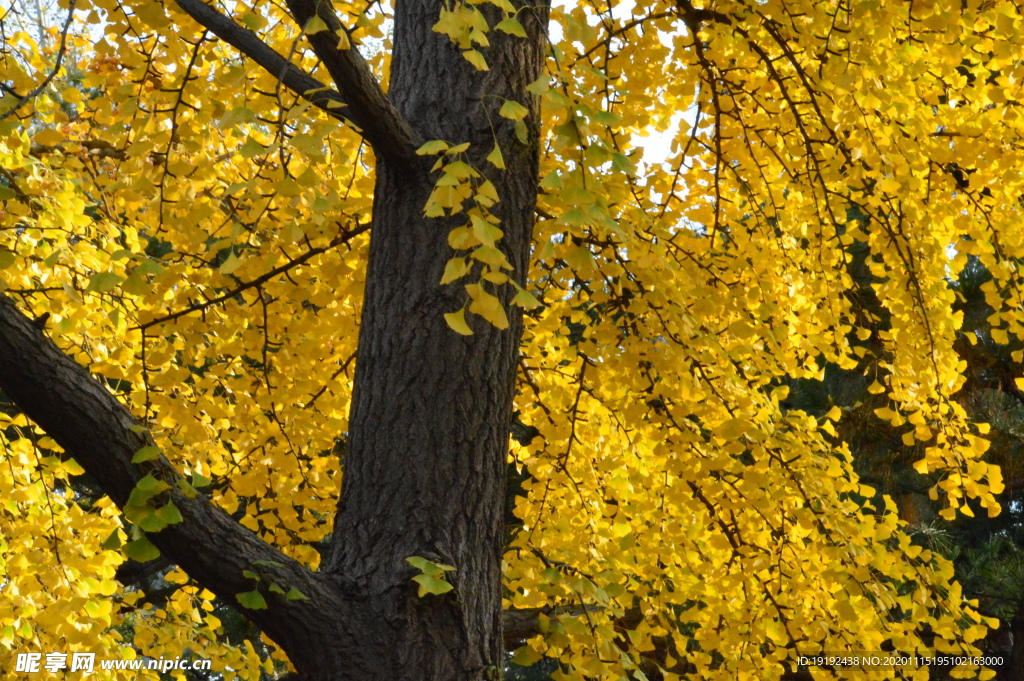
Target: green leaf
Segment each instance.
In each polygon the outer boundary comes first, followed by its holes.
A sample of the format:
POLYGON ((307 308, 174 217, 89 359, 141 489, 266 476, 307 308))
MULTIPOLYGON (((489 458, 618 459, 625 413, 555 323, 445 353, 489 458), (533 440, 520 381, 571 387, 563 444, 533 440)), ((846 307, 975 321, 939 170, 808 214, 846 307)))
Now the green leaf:
POLYGON ((286 595, 285 589, 275 582, 269 586, 269 591, 283 595, 286 595))
POLYGON ((292 137, 290 143, 291 148, 297 149, 308 157, 315 159, 320 159, 324 158, 324 142, 320 137, 307 134, 297 134, 292 137))
POLYGON ((141 509, 147 507, 148 501, 156 495, 170 487, 168 484, 156 479, 151 475, 145 475, 136 485, 131 492, 126 507, 126 514, 129 507, 137 509, 141 509))
POLYGON ((164 489, 166 489, 166 483, 163 483, 155 478, 151 474, 147 474, 136 483, 136 488, 148 492, 152 492, 151 496, 161 491, 160 486, 162 484, 164 485, 164 489))
POLYGON ((173 502, 174 501, 170 501, 155 512, 155 515, 165 526, 179 523, 183 521, 183 518, 179 510, 173 502))
POLYGON ((411 556, 405 559, 407 563, 418 569, 422 572, 426 572, 430 568, 434 566, 434 563, 425 558, 418 556, 411 556))
POLYGON ((156 509, 149 505, 144 501, 140 503, 134 497, 139 496, 139 490, 136 489, 123 509, 126 518, 135 526, 146 532, 157 532, 163 529, 168 523, 158 515, 156 509))
POLYGON ((232 127, 242 123, 249 123, 256 120, 256 115, 252 110, 245 107, 236 107, 225 114, 220 120, 218 124, 219 128, 224 129, 232 127))
POLYGON ((132 523, 137 525, 139 520, 152 511, 152 508, 146 505, 144 501, 140 502, 132 497, 137 496, 138 490, 133 490, 128 502, 123 506, 123 512, 127 520, 132 523))
POLYGON ((528 141, 528 133, 526 125, 523 120, 516 120, 514 127, 514 131, 518 140, 525 145, 528 141))
POLYGON ((578 272, 584 275, 588 275, 596 269, 594 258, 592 253, 585 246, 576 246, 565 258, 569 265, 578 272))
POLYGON ((16 258, 15 253, 8 251, 0 251, 0 271, 9 267, 14 263, 16 258))
POLYGON ((123 281, 122 277, 113 273, 106 272, 92 274, 86 290, 101 293, 110 291, 123 281))
POLYGON ((500 148, 496 143, 494 148, 485 159, 498 169, 503 169, 506 167, 504 162, 502 153, 500 148))
POLYGON ((442 140, 433 140, 422 145, 416 152, 419 155, 435 155, 446 151, 449 147, 448 143, 442 140))
POLYGON ((120 529, 116 528, 101 544, 101 547, 106 550, 116 550, 121 548, 124 544, 121 538, 121 533, 120 529))
POLYGON ((129 513, 129 509, 145 507, 149 499, 156 494, 138 488, 138 486, 131 491, 128 501, 124 507, 127 515, 129 513))
POLYGON ((636 169, 635 165, 626 155, 617 152, 612 154, 612 169, 618 172, 623 172, 631 174, 636 174, 636 169))
POLYGON ((512 663, 519 666, 530 666, 541 659, 542 655, 528 646, 524 646, 518 649, 517 649, 512 658, 512 663))
POLYGON ((204 487, 210 485, 212 481, 208 478, 196 472, 192 472, 192 478, 191 483, 193 487, 199 488, 204 487))
POLYGON ((286 599, 290 601, 299 600, 305 601, 310 600, 308 596, 292 586, 289 590, 286 595, 286 599))
POLYGON ((249 592, 243 592, 236 595, 237 602, 243 607, 250 610, 258 610, 267 609, 267 604, 261 593, 257 589, 249 592))
POLYGON ((421 574, 413 577, 412 579, 419 584, 418 596, 423 598, 426 594, 441 595, 450 591, 454 588, 450 583, 446 581, 427 574, 421 574))
POLYGON ((138 424, 136 424, 129 427, 130 431, 137 434, 140 434, 148 432, 147 428, 138 424))
POLYGON ((265 27, 268 23, 267 19, 255 12, 250 12, 241 17, 240 22, 248 28, 254 31, 257 31, 265 27))
POLYGON ((539 77, 536 81, 527 86, 526 90, 532 94, 539 96, 542 95, 550 89, 551 77, 549 74, 545 73, 539 77))
POLYGON ((156 510, 149 506, 145 506, 137 509, 129 519, 144 531, 155 533, 160 531, 166 527, 167 523, 162 520, 157 514, 156 510))
POLYGON ((563 582, 563 576, 555 567, 549 567, 542 571, 541 574, 550 584, 559 584, 563 582))
POLYGON ((564 187, 564 183, 557 170, 553 170, 544 177, 541 181, 540 186, 545 189, 555 189, 564 187))
POLYGON ((318 15, 314 15, 306 24, 303 30, 306 35, 313 35, 320 32, 328 30, 326 23, 318 15))
POLYGON ((158 261, 152 258, 148 258, 142 261, 136 270, 144 274, 148 274, 155 275, 163 273, 165 269, 158 261))
POLYGON ((132 463, 139 463, 151 460, 156 459, 160 456, 161 452, 160 448, 150 445, 141 448, 134 454, 131 460, 132 463))
POLYGON ((241 264, 240 259, 232 252, 223 263, 220 267, 220 273, 227 275, 233 273, 241 264))
POLYGON ((124 548, 124 552, 127 557, 138 562, 145 562, 156 559, 160 556, 160 552, 147 538, 143 537, 127 544, 124 548))
POLYGON ((512 304, 516 305, 525 309, 532 309, 542 305, 540 301, 531 293, 524 289, 520 289, 516 296, 512 299, 512 304))
POLYGON ((196 489, 184 479, 179 479, 176 484, 180 491, 189 499, 194 499, 198 494, 196 489))
POLYGON ((613 126, 621 124, 621 116, 610 111, 602 111, 593 112, 592 119, 596 122, 608 126, 613 126))
POLYGON ((450 565, 435 563, 421 556, 411 556, 405 559, 408 563, 420 570, 423 573, 440 577, 446 572, 455 571, 454 567, 450 565))
POLYGON ((242 575, 249 579, 254 579, 258 581, 260 580, 260 576, 256 573, 252 571, 248 570, 243 570, 242 575))
POLYGON ((471 216, 472 234, 479 240, 482 245, 490 247, 494 247, 496 242, 503 236, 502 230, 486 220, 475 214, 471 216))
POLYGON ((238 150, 239 154, 244 158, 251 158, 263 154, 266 150, 266 148, 251 137, 248 137, 245 143, 238 150))
POLYGON ((496 29, 518 37, 524 38, 528 37, 523 27, 516 17, 510 16, 496 25, 496 29))
POLYGON ((518 121, 524 118, 530 112, 527 108, 518 102, 511 100, 506 100, 499 111, 499 115, 505 118, 518 121))

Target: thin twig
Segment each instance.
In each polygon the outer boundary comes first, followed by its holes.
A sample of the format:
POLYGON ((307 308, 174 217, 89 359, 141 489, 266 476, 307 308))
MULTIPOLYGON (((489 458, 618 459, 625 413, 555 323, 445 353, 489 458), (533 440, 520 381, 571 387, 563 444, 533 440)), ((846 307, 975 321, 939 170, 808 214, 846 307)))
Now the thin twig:
POLYGON ((8 110, 0 115, 0 120, 4 120, 20 108, 23 104, 39 95, 44 90, 60 71, 64 57, 66 53, 66 47, 67 37, 75 8, 76 0, 70 0, 67 18, 62 29, 60 46, 58 50, 54 67, 44 80, 35 88, 26 95, 19 97, 18 103, 8 110))

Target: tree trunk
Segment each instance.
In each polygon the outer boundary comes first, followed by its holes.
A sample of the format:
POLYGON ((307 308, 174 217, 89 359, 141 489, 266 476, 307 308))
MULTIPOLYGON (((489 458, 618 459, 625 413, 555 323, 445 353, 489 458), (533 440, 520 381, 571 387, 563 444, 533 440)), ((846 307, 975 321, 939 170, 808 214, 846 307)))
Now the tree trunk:
MULTIPOLYGON (((436 177, 426 168, 393 167, 386 159, 378 161, 372 235, 342 492, 334 533, 335 550, 327 569, 352 581, 362 601, 362 623, 346 646, 351 666, 331 679, 469 680, 491 678, 503 665, 500 571, 505 473, 521 319, 515 309, 509 309, 510 327, 504 331, 472 318, 473 336, 461 336, 449 329, 442 314, 458 310, 467 299, 462 283, 439 286, 447 260, 453 255, 446 236, 467 218, 427 219, 422 214, 436 177), (417 597, 409 556, 420 556, 457 568, 449 580, 456 587, 448 595, 417 597)), ((442 6, 435 0, 401 0, 397 3, 390 99, 423 140, 441 139, 454 143, 471 142, 468 161, 497 186, 501 202, 495 207, 504 235, 499 243, 521 285, 527 268, 536 195, 538 145, 537 104, 524 88, 539 76, 543 55, 543 17, 526 10, 519 15, 531 39, 523 40, 492 31, 490 49, 484 51, 491 71, 476 71, 446 37, 431 30, 442 6), (517 140, 511 123, 496 113, 506 98, 530 107, 527 143, 517 140), (500 172, 483 160, 497 142, 502 149, 507 169, 500 172)), ((501 297, 506 304, 511 297, 507 285, 501 297)))

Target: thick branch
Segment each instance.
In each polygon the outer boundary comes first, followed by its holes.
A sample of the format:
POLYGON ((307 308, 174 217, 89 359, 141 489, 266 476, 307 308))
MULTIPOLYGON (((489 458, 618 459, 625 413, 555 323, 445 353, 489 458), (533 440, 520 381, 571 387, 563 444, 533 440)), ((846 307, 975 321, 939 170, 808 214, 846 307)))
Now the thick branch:
POLYGON ((127 561, 121 564, 116 570, 115 577, 121 584, 134 586, 155 574, 174 564, 172 560, 164 554, 159 557, 146 562, 127 561))
POLYGON ((287 6, 300 27, 305 27, 313 17, 318 15, 327 27, 327 31, 319 31, 307 36, 316 54, 322 61, 350 107, 352 120, 363 129, 364 135, 379 154, 383 152, 372 139, 385 138, 402 146, 386 153, 391 160, 397 160, 410 165, 415 159, 415 151, 420 145, 417 135, 394 107, 354 45, 346 49, 339 49, 339 36, 349 33, 335 13, 330 3, 317 0, 287 0, 287 6))
POLYGON ((511 609, 503 611, 503 627, 504 643, 506 651, 513 651, 520 647, 528 640, 542 633, 539 616, 548 614, 544 608, 531 608, 529 609, 511 609))
MULTIPOLYGON (((600 609, 596 606, 568 605, 546 608, 509 609, 503 611, 503 632, 505 649, 511 653, 535 636, 540 635, 550 628, 541 627, 541 615, 556 621, 561 618, 576 618, 586 616, 587 612, 593 612, 600 609)), ((626 612, 624 616, 616 619, 616 625, 624 629, 635 629, 643 618, 639 609, 634 608, 626 612)))
MULTIPOLYGON (((415 151, 420 145, 415 133, 396 111, 356 49, 343 50, 327 49, 327 31, 310 37, 317 54, 326 65, 340 92, 331 89, 296 66, 265 43, 252 31, 240 25, 202 0, 176 0, 179 7, 197 22, 253 60, 295 93, 337 118, 347 119, 360 129, 362 135, 378 154, 400 165, 412 165, 416 160, 415 151)), ((334 44, 339 39, 333 36, 334 44)))
POLYGON ((708 9, 702 8, 695 8, 692 4, 691 0, 676 0, 676 4, 681 11, 684 20, 690 28, 692 34, 696 40, 697 31, 701 23, 708 22, 715 22, 728 25, 732 24, 731 18, 723 13, 708 9))
POLYGON ((165 457, 137 464, 130 463, 135 452, 153 442, 126 408, 83 368, 64 354, 5 296, 0 294, 0 389, 87 471, 120 508, 124 506, 137 482, 148 473, 172 486, 159 500, 162 504, 168 497, 178 508, 184 520, 147 536, 159 549, 198 582, 238 608, 286 650, 311 627, 324 607, 335 606, 336 592, 326 579, 277 551, 200 495, 187 496, 175 485, 180 477, 165 457), (293 586, 313 600, 289 601, 273 593, 263 592, 269 608, 252 612, 238 605, 235 595, 255 589, 254 580, 244 577, 243 569, 261 574, 263 588, 276 581, 286 590, 293 586))

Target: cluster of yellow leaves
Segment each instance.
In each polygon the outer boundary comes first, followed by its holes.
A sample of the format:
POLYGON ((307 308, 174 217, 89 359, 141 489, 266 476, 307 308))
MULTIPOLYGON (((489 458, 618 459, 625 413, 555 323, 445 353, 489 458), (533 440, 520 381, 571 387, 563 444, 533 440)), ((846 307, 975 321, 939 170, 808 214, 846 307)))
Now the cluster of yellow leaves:
MULTIPOLYGON (((97 513, 86 513, 75 502, 73 493, 65 486, 68 476, 83 472, 72 460, 61 461, 50 448, 56 446, 51 442, 24 437, 15 439, 5 436, 2 440, 5 463, 0 469, 0 489, 4 498, 0 515, 0 570, 4 598, 0 607, 0 662, 7 671, 15 669, 14 652, 94 652, 103 657, 124 658, 123 644, 115 631, 99 638, 114 622, 117 603, 111 598, 120 588, 113 578, 121 557, 117 552, 100 549, 100 544, 116 526, 116 511, 108 501, 97 513)), ((25 417, 13 418, 0 414, 0 425, 5 433, 26 431, 25 417)), ((109 678, 128 678, 123 675, 109 678)))
MULTIPOLYGON (((877 416, 907 430, 906 445, 922 445, 921 472, 939 472, 948 515, 973 497, 994 514, 1000 474, 979 459, 987 444, 954 399, 963 367, 952 346, 960 323, 949 282, 974 254, 994 276, 985 288, 997 341, 1023 336, 1019 260, 1024 254, 1018 200, 1022 187, 1019 112, 1002 104, 1019 98, 1024 20, 1010 2, 796 2, 715 0, 699 16, 686 2, 644 1, 554 7, 547 73, 529 88, 543 103, 542 206, 529 282, 547 304, 528 319, 518 410, 542 435, 513 454, 533 477, 516 511, 525 524, 507 557, 506 580, 515 606, 584 604, 586 617, 553 617, 517 659, 560 658, 563 678, 617 679, 656 664, 671 678, 775 679, 799 652, 873 650, 889 639, 901 650, 925 650, 920 627, 930 625, 939 651, 970 650, 985 624, 960 595, 947 560, 911 544, 890 503, 859 483, 830 422, 780 408, 786 378, 819 378, 825 362, 857 368, 875 332, 887 352, 877 389, 892 400, 877 416), (866 244, 875 293, 889 317, 884 329, 854 300, 857 286, 847 268, 854 243, 866 244), (637 137, 655 128, 674 137, 664 164, 642 164, 637 137), (954 162, 970 180, 962 187, 948 170, 954 162)), ((50 312, 50 334, 126 401, 181 471, 212 479, 214 501, 288 554, 316 566, 315 543, 327 535, 340 480, 336 436, 345 431, 366 248, 366 236, 344 237, 370 218, 373 167, 355 133, 298 101, 167 3, 79 0, 78 9, 101 35, 71 36, 80 75, 31 102, 31 128, 9 121, 0 128, 0 286, 37 314, 50 312)), ((75 468, 21 424, 0 432, 5 451, 5 593, 21 595, 0 617, 0 656, 28 646, 100 650, 131 644, 147 655, 178 655, 182 641, 253 679, 262 665, 254 650, 218 644, 208 595, 185 583, 161 610, 132 609, 133 591, 105 610, 117 554, 100 546, 117 524, 109 504, 83 509, 62 489, 75 468), (134 640, 123 642, 117 624, 131 624, 134 640)), ((466 213, 466 223, 452 232, 448 282, 479 273, 469 309, 501 327, 507 315, 485 286, 508 286, 498 226, 488 211, 502 191, 460 158, 462 139, 428 143, 422 153, 441 155, 429 214, 466 213)), ((279 52, 328 81, 280 8, 239 3, 230 11, 279 52)), ((488 25, 473 4, 446 7, 435 26, 485 69, 488 25)), ((51 64, 26 33, 12 36, 0 61, 0 79, 26 93, 51 64)), ((354 42, 374 37, 384 49, 368 55, 377 74, 388 72, 386 13, 338 1, 354 42)), ((463 314, 448 321, 455 331, 468 331, 463 314)), ((496 28, 518 35, 509 15, 496 28)), ((500 115, 521 120, 514 101, 500 115)), ((500 148, 487 159, 501 169, 500 148)))
MULTIPOLYGON (((142 594, 134 587, 126 591, 114 579, 114 570, 125 558, 118 549, 127 538, 116 509, 105 497, 87 504, 71 488, 72 476, 80 476, 84 471, 58 449, 56 443, 29 428, 23 415, 12 418, 0 414, 0 441, 4 457, 0 478, 6 501, 0 517, 0 562, 3 566, 4 609, 0 616, 0 663, 12 674, 17 652, 94 652, 98 659, 135 659, 140 653, 152 658, 181 656, 184 640, 192 654, 238 671, 258 670, 263 664, 249 643, 241 649, 218 641, 219 620, 213 615, 212 594, 193 585, 182 586, 159 609, 138 602, 142 594)), ((117 340, 135 307, 128 295, 114 293, 136 277, 152 273, 152 261, 143 256, 133 270, 131 257, 120 246, 137 246, 136 236, 87 219, 81 195, 67 176, 23 155, 30 147, 28 137, 11 135, 0 148, 0 161, 6 171, 17 174, 18 199, 5 204, 4 217, 18 227, 6 231, 2 285, 6 292, 32 299, 34 291, 59 291, 63 301, 38 308, 51 311, 51 329, 84 364, 103 368, 112 388, 131 394, 127 377, 139 372, 132 368, 131 349, 117 340)), ((104 678, 158 678, 155 671, 131 672, 103 671, 104 678)), ((211 464, 185 464, 196 473, 211 464)), ((158 394, 159 383, 150 390, 158 394)))
MULTIPOLYGON (((478 281, 464 285, 469 298, 461 310, 445 314, 448 326, 461 335, 472 335, 465 316, 467 311, 479 315, 499 329, 508 329, 509 323, 503 304, 488 288, 508 284, 518 289, 513 303, 528 309, 540 304, 533 295, 521 287, 505 273, 513 268, 497 245, 504 233, 498 226, 500 220, 489 210, 499 199, 494 184, 460 157, 471 146, 466 142, 452 147, 442 140, 426 143, 417 153, 424 154, 443 153, 432 169, 440 172, 424 212, 429 218, 464 213, 469 221, 449 232, 448 242, 452 249, 466 254, 453 256, 447 263, 440 284, 448 284, 472 274, 479 274, 478 281), (473 202, 467 210, 463 207, 467 201, 473 202)), ((526 130, 522 120, 526 114, 525 106, 509 101, 501 109, 500 114, 513 119, 526 130)), ((504 169, 500 147, 496 144, 487 161, 496 168, 504 169)))
POLYGON ((518 37, 526 38, 526 32, 517 17, 516 9, 509 0, 469 0, 465 2, 454 2, 450 8, 446 6, 441 7, 438 22, 434 25, 433 30, 446 36, 463 51, 463 57, 478 70, 484 71, 489 70, 484 54, 476 46, 485 48, 491 45, 487 35, 492 28, 480 8, 489 4, 500 10, 502 18, 493 28, 518 37))
MULTIPOLYGON (((345 428, 355 353, 355 328, 361 295, 372 185, 367 151, 356 136, 279 89, 275 78, 258 74, 172 7, 156 3, 77 2, 76 16, 89 18, 69 39, 69 70, 49 89, 18 112, 33 114, 28 125, 11 116, 1 127, 0 289, 37 315, 50 312, 46 331, 68 352, 110 386, 148 427, 162 450, 183 472, 214 483, 204 492, 246 526, 290 555, 315 567, 320 557, 314 545, 329 534, 340 483, 338 439, 345 428)), ((134 606, 139 593, 132 584, 126 592, 111 580, 121 552, 100 549, 117 525, 111 509, 83 508, 53 491, 66 489, 66 478, 15 452, 39 438, 23 427, 23 434, 2 430, 0 441, 9 449, 4 462, 37 503, 19 502, 3 556, 32 555, 21 543, 44 544, 61 555, 67 574, 53 568, 56 558, 35 561, 24 577, 47 570, 64 590, 21 588, 39 603, 57 602, 62 620, 17 607, 0 618, 2 657, 31 648, 54 651, 133 649, 152 657, 180 655, 183 648, 214 661, 229 678, 256 678, 266 665, 249 642, 240 647, 217 642, 221 623, 213 614, 212 594, 185 582, 161 608, 134 606), (99 616, 64 616, 83 601, 104 594, 108 609, 99 616), (80 553, 91 558, 88 566, 68 559, 80 553), (65 631, 73 624, 80 633, 76 640, 65 631)), ((53 65, 53 51, 40 51, 26 33, 11 38, 0 64, 0 79, 27 93, 53 65)), ((286 55, 300 36, 278 19, 239 5, 236 16, 286 55)), ((353 39, 381 36, 379 22, 354 8, 353 39)), ((293 55, 301 66, 315 71, 315 61, 300 50, 293 55)), ((133 535, 125 526, 108 545, 118 546, 133 535)))
MULTIPOLYGON (((542 654, 559 658, 571 676, 616 679, 657 664, 668 678, 774 678, 792 666, 796 651, 871 651, 890 641, 899 650, 926 650, 919 633, 930 626, 940 650, 969 650, 986 624, 963 600, 947 560, 911 544, 890 500, 859 484, 831 422, 779 409, 787 378, 820 378, 826 361, 851 370, 871 359, 885 371, 875 389, 891 399, 876 415, 905 431, 904 444, 922 443, 919 472, 941 474, 932 498, 944 498, 949 519, 973 497, 994 516, 1002 484, 998 469, 980 460, 988 444, 954 398, 965 366, 952 347, 961 322, 951 284, 972 253, 994 274, 986 289, 996 341, 1022 336, 1019 260, 1024 254, 1018 170, 1023 162, 1017 109, 999 103, 1020 99, 1023 16, 1008 2, 895 5, 894 3, 707 2, 698 36, 679 24, 688 3, 639 2, 617 10, 586 4, 553 10, 562 32, 545 77, 533 85, 542 96, 548 134, 542 170, 542 212, 531 278, 547 304, 528 326, 519 413, 542 434, 516 455, 534 478, 517 511, 525 523, 506 571, 514 605, 589 604, 586 618, 551 617, 548 633, 520 653, 526 662, 542 654), (888 317, 884 325, 865 307, 850 265, 855 243, 867 245, 872 288, 888 317), (653 126, 673 134, 671 153, 662 165, 641 165, 636 134, 653 126), (869 340, 876 332, 886 357, 873 357, 869 340), (957 185, 952 162, 970 178, 968 188, 957 185)), ((853 672, 849 678, 890 678, 894 672, 853 672)), ((901 670, 904 675, 927 678, 925 670, 901 670)))

